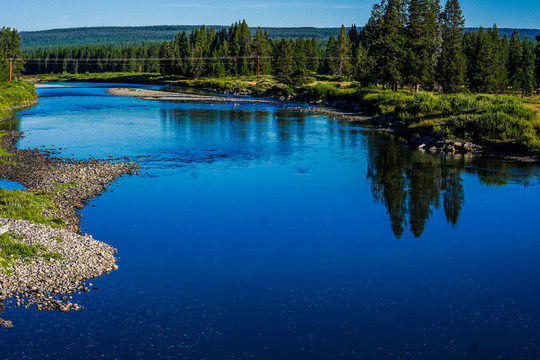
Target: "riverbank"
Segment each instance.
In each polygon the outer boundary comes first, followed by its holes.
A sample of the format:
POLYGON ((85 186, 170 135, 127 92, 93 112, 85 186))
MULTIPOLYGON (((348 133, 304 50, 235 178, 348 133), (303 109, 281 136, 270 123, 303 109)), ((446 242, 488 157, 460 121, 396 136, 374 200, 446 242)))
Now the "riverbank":
MULTIPOLYGON (((111 95, 122 96, 135 97, 146 100, 163 101, 188 102, 203 103, 231 103, 235 104, 246 103, 271 104, 283 104, 284 100, 274 99, 261 99, 245 96, 220 96, 202 95, 179 92, 129 88, 111 88, 106 91, 111 95)), ((309 112, 333 116, 333 117, 350 121, 369 123, 370 118, 359 115, 356 111, 343 109, 320 107, 322 106, 307 106, 303 103, 289 101, 287 107, 304 112, 309 112)))
MULTIPOLYGON (((290 108, 300 111, 325 115, 340 119, 358 123, 363 126, 368 126, 378 131, 396 134, 406 138, 409 146, 413 149, 435 153, 444 153, 448 154, 461 153, 469 153, 476 156, 498 158, 515 162, 540 163, 540 155, 520 151, 514 146, 509 147, 480 144, 469 141, 447 137, 448 134, 442 131, 434 133, 432 125, 414 126, 405 128, 392 115, 374 115, 370 117, 358 115, 366 111, 356 102, 344 100, 311 100, 305 99, 307 103, 302 103, 292 100, 287 102, 290 108)), ((235 95, 225 96, 214 96, 155 90, 124 88, 112 88, 107 91, 112 95, 136 97, 147 100, 210 103, 222 102, 237 103, 266 103, 283 104, 286 99, 279 99, 267 100, 235 95)))
MULTIPOLYGON (((120 161, 120 159, 76 160, 59 158, 54 150, 20 149, 15 146, 16 140, 23 135, 17 131, 7 131, 1 136, 0 178, 19 182, 27 188, 23 190, 0 190, 0 225, 5 238, 0 250, 0 311, 5 305, 26 306, 35 305, 39 309, 67 311, 81 309, 66 295, 79 291, 86 291, 90 286, 81 282, 109 272, 116 268, 115 249, 87 235, 80 235, 78 225, 81 215, 76 212, 83 208, 87 200, 98 195, 120 176, 137 174, 138 165, 120 161)), ((1 320, 0 326, 10 326, 9 322, 1 320)))
POLYGON ((27 81, 16 81, 12 82, 0 82, 0 121, 3 121, 12 116, 13 112, 22 109, 35 105, 37 102, 37 95, 34 83, 27 81))

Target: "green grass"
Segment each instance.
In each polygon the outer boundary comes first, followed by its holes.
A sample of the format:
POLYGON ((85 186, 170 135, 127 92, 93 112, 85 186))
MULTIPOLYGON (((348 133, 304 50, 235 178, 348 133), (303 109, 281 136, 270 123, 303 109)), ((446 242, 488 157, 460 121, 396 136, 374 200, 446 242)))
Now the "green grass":
POLYGON ((60 218, 52 218, 46 215, 49 212, 58 210, 54 200, 54 195, 63 192, 67 189, 78 186, 76 182, 69 182, 65 183, 59 182, 55 182, 47 189, 36 192, 31 192, 27 190, 6 190, 0 187, 0 217, 13 218, 27 220, 37 223, 43 224, 55 228, 60 228, 65 226, 64 221, 60 218))
POLYGON ((37 257, 59 260, 64 258, 60 253, 52 252, 48 252, 45 246, 37 244, 29 244, 18 241, 16 236, 9 232, 0 235, 0 268, 7 273, 11 273, 10 267, 15 264, 16 260, 23 260, 28 262, 37 257))
POLYGON ((51 218, 46 216, 47 211, 56 210, 57 208, 49 193, 49 189, 35 194, 24 190, 6 190, 0 187, 0 217, 13 218, 27 220, 37 223, 43 224, 55 228, 59 228, 65 226, 64 221, 60 218, 51 218))
POLYGON ((38 97, 33 83, 25 81, 17 81, 13 82, 0 82, 0 120, 11 115, 10 109, 27 105, 34 101, 38 97))

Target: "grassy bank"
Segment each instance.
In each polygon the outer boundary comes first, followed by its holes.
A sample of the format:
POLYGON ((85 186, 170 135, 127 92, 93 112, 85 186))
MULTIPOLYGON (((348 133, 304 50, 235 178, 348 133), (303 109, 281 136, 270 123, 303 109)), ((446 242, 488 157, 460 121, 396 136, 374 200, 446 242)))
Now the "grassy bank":
POLYGON ((47 248, 42 245, 30 243, 22 242, 14 235, 9 232, 4 232, 0 237, 0 270, 9 274, 13 271, 10 267, 15 264, 17 260, 22 260, 28 262, 37 257, 45 258, 51 260, 58 260, 64 257, 59 253, 53 252, 49 252, 47 248))
POLYGON ((295 95, 306 100, 343 101, 360 105, 364 113, 376 117, 380 117, 396 126, 401 133, 426 132, 443 133, 447 138, 490 145, 502 145, 513 150, 540 154, 540 97, 521 98, 517 96, 474 94, 435 94, 423 92, 416 94, 408 90, 392 91, 384 90, 377 87, 362 88, 357 83, 333 81, 327 77, 317 77, 312 83, 296 88, 290 88, 277 82, 270 76, 262 76, 258 80, 256 76, 239 77, 188 79, 177 76, 162 76, 158 74, 123 73, 105 73, 101 74, 76 74, 42 75, 35 78, 41 81, 90 81, 140 83, 158 83, 189 87, 222 90, 266 96, 280 96, 295 95))
POLYGON ((11 115, 11 110, 17 108, 26 106, 32 104, 37 98, 37 94, 33 83, 26 81, 16 81, 14 82, 0 82, 0 120, 5 118, 11 115))
POLYGON ((404 132, 413 132, 431 131, 444 134, 448 138, 492 145, 504 145, 535 153, 540 153, 540 117, 534 105, 537 99, 533 98, 522 99, 512 96, 473 94, 434 94, 423 92, 415 94, 409 91, 391 91, 375 88, 361 88, 354 84, 344 85, 337 83, 327 83, 303 87, 307 97, 330 101, 343 100, 360 104, 369 115, 383 117, 396 124, 404 132))
POLYGON ((60 228, 65 225, 63 219, 56 217, 51 217, 47 214, 55 212, 59 209, 54 200, 54 193, 61 193, 67 188, 76 186, 76 184, 70 183, 55 183, 48 189, 37 192, 33 192, 26 190, 6 190, 0 187, 0 217, 27 220, 37 223, 43 224, 55 228, 60 228))

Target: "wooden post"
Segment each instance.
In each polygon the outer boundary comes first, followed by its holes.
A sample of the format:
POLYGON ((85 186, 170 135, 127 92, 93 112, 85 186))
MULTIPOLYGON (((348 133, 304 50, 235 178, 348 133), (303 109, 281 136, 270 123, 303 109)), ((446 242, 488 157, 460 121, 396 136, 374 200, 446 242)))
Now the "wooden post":
POLYGON ((12 79, 12 73, 13 63, 13 59, 10 58, 10 80, 9 80, 11 83, 12 79))

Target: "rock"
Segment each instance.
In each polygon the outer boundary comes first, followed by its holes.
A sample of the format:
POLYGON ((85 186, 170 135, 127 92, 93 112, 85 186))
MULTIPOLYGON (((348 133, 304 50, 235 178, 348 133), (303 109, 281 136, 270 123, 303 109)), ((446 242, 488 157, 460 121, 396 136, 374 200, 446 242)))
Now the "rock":
POLYGON ((463 149, 467 152, 472 152, 473 148, 473 144, 470 142, 465 142, 463 145, 463 149))
POLYGON ((13 325, 11 321, 2 319, 0 317, 0 327, 4 327, 11 328, 13 327, 13 325))
POLYGON ((9 225, 6 224, 6 225, 1 226, 0 229, 0 235, 4 234, 5 232, 9 231, 9 225))
POLYGON ((429 151, 433 152, 437 152, 438 148, 434 146, 432 147, 431 148, 430 146, 429 151))
POLYGON ((421 138, 419 134, 413 134, 413 135, 409 142, 411 145, 412 146, 419 146, 422 142, 421 143, 421 138))

